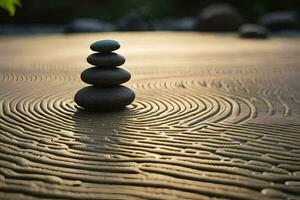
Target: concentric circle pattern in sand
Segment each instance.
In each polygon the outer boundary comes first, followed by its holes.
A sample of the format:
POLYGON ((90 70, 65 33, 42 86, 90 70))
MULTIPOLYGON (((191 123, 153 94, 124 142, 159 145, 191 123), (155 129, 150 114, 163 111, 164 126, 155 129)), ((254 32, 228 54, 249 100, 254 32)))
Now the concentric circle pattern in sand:
POLYGON ((225 36, 217 36, 186 33, 126 33, 122 34, 97 34, 24 38, 1 38, 0 85, 0 193, 1 199, 169 199, 300 199, 300 118, 299 63, 300 39, 275 38, 268 41, 252 41, 240 40, 231 35, 225 36), (136 100, 126 110, 112 113, 93 113, 82 110, 73 102, 73 96, 78 89, 84 86, 79 77, 81 71, 89 66, 84 61, 89 52, 88 47, 91 42, 103 38, 113 38, 120 41, 123 46, 120 52, 127 57, 126 69, 132 73, 133 79, 126 85, 136 91, 136 100))

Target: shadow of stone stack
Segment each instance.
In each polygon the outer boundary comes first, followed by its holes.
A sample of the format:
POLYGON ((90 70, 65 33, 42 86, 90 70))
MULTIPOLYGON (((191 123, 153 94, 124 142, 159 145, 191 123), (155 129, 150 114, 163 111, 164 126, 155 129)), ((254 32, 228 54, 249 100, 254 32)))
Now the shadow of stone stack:
POLYGON ((87 57, 87 62, 95 67, 88 68, 81 73, 81 77, 82 81, 88 84, 93 85, 83 88, 76 93, 74 99, 77 104, 82 107, 88 110, 97 111, 103 111, 120 110, 132 103, 135 97, 135 93, 130 89, 122 85, 120 85, 130 80, 131 74, 127 71, 118 67, 125 63, 125 58, 117 53, 112 52, 120 48, 120 44, 116 41, 112 40, 102 40, 94 43, 90 45, 91 50, 98 52, 92 54, 87 57))

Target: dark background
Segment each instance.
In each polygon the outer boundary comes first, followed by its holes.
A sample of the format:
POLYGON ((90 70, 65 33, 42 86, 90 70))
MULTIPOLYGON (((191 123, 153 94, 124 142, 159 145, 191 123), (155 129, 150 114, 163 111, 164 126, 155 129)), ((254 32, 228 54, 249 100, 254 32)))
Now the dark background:
POLYGON ((263 14, 271 11, 282 10, 291 10, 300 13, 300 0, 232 0, 228 1, 206 0, 22 0, 22 8, 17 8, 15 16, 10 17, 5 10, 1 9, 0 12, 0 23, 32 24, 36 23, 65 24, 78 17, 90 17, 109 22, 114 22, 133 9, 137 10, 142 13, 149 22, 168 17, 178 17, 196 16, 199 11, 204 7, 210 4, 217 3, 230 3, 238 9, 246 21, 250 22, 254 22, 263 14))

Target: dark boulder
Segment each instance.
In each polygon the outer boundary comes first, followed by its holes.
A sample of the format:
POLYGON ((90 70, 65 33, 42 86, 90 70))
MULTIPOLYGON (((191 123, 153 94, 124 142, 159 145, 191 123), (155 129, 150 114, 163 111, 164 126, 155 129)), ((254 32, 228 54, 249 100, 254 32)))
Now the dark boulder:
POLYGON ((298 18, 296 13, 291 11, 278 11, 269 13, 263 15, 259 21, 260 24, 264 26, 273 31, 290 30, 299 28, 298 27, 298 18))
POLYGON ((263 26, 255 24, 243 24, 239 29, 239 35, 241 38, 245 38, 260 39, 267 38, 269 34, 267 29, 263 26))
POLYGON ((196 19, 191 17, 186 17, 184 18, 175 19, 171 18, 166 18, 159 21, 155 22, 154 26, 155 30, 164 31, 190 31, 194 30, 196 19))
POLYGON ((113 25, 105 22, 102 22, 96 19, 88 18, 79 18, 74 20, 65 26, 64 32, 67 33, 82 33, 101 32, 105 32, 114 31, 115 29, 113 25))
POLYGON ((146 22, 143 15, 138 12, 134 10, 132 10, 126 15, 120 18, 118 22, 117 23, 117 30, 120 31, 148 31, 152 29, 149 23, 146 22))
POLYGON ((197 23, 196 21, 195 29, 199 31, 234 31, 238 29, 242 23, 243 21, 242 17, 236 9, 232 6, 228 4, 213 4, 203 9, 200 13, 197 18, 197 23))

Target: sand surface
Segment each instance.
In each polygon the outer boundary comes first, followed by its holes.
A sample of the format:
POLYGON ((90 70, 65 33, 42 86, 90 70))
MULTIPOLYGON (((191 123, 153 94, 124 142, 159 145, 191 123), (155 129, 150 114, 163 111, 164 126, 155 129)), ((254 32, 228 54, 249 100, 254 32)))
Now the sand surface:
POLYGON ((242 40, 233 35, 215 35, 195 33, 169 33, 118 33, 57 36, 43 36, 11 38, 7 37, 0 38, 0 199, 39 199, 43 198, 80 199, 254 199, 300 199, 300 38, 275 37, 268 40, 242 40), (80 110, 73 100, 74 92, 87 85, 80 81, 80 73, 89 66, 84 59, 90 54, 89 45, 99 39, 117 39, 123 47, 117 52, 126 57, 125 69, 131 72, 133 78, 125 85, 136 91, 136 100, 124 112, 106 113, 92 113, 80 110))

